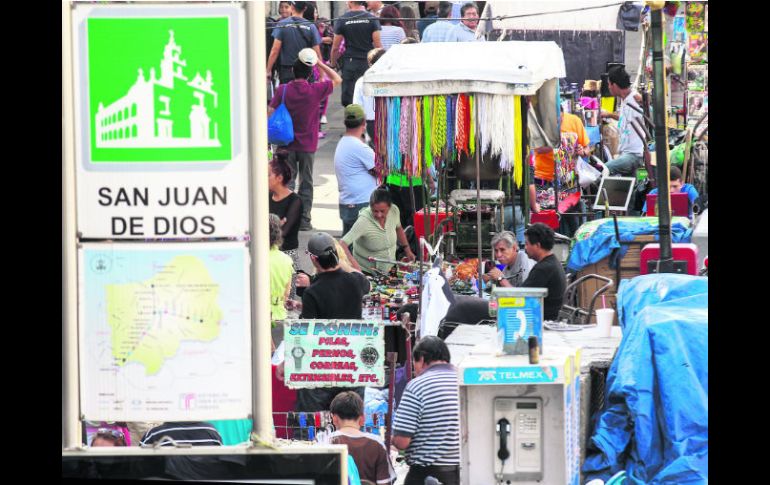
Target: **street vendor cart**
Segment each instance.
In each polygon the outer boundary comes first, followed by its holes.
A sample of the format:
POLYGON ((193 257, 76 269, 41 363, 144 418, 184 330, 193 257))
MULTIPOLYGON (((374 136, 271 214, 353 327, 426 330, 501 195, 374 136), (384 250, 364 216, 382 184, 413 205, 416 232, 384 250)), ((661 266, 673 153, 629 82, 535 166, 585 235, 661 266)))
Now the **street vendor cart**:
POLYGON ((526 157, 530 145, 545 146, 548 139, 558 144, 558 79, 565 76, 564 58, 560 48, 553 42, 520 42, 486 43, 453 43, 451 50, 440 44, 394 45, 364 76, 364 94, 375 97, 376 121, 374 142, 376 165, 380 178, 393 172, 426 178, 432 170, 438 178, 435 204, 424 204, 425 212, 420 217, 424 227, 421 232, 429 243, 436 244, 444 231, 444 259, 460 256, 477 256, 479 275, 484 255, 491 256, 490 240, 494 234, 528 219, 529 194, 527 190, 530 180, 526 157), (523 205, 519 217, 514 210, 509 224, 504 205, 523 205), (475 191, 475 197, 469 197, 468 189, 475 191), (435 220, 444 218, 442 225, 435 220), (475 213, 475 220, 467 215, 475 213))

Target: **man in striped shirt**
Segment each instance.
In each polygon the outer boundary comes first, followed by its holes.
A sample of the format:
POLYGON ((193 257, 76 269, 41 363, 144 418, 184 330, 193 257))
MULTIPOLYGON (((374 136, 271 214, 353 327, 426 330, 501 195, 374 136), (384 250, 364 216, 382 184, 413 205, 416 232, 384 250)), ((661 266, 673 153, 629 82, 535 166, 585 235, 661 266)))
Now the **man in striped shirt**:
MULTIPOLYGON (((151 466, 150 476, 159 479, 183 480, 187 481, 200 480, 220 480, 227 475, 229 466, 226 461, 215 455, 176 455, 168 456, 160 462, 151 466)), ((146 432, 139 444, 143 447, 154 446, 167 447, 180 446, 222 446, 222 440, 221 436, 213 425, 207 422, 165 422, 146 432)))
POLYGON ((408 383, 401 399, 394 418, 392 443, 397 449, 406 450, 406 460, 410 467, 404 485, 423 485, 426 477, 432 476, 445 485, 459 485, 460 443, 460 425, 459 392, 456 368, 450 364, 450 351, 442 340, 434 336, 428 336, 420 340, 413 350, 414 369, 417 377, 408 383))
POLYGON ((222 446, 222 438, 216 429, 212 424, 205 422, 166 422, 153 428, 146 432, 141 441, 140 446, 154 445, 162 441, 161 446, 171 446, 175 443, 178 444, 188 444, 192 446, 222 446), (166 437, 171 439, 164 440, 166 437))

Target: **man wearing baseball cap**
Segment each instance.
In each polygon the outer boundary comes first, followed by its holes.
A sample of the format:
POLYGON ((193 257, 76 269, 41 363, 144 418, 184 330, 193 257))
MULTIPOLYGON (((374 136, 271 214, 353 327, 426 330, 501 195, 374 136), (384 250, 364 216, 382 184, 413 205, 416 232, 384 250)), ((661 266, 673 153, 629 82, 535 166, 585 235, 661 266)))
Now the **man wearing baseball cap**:
POLYGON ((350 104, 345 108, 344 115, 345 133, 338 143, 334 155, 335 173, 337 178, 339 190, 339 213, 343 224, 342 237, 348 232, 358 217, 358 212, 369 205, 369 198, 371 194, 377 187, 377 182, 374 173, 374 151, 364 142, 363 138, 366 128, 366 115, 363 107, 357 104, 350 104))
MULTIPOLYGON (((352 269, 348 273, 340 267, 340 257, 335 240, 327 232, 315 232, 308 241, 307 252, 316 270, 316 278, 304 292, 302 298, 303 309, 299 319, 362 319, 362 299, 370 290, 369 281, 360 271, 355 259, 351 258, 352 269)), ((296 412, 316 412, 330 409, 331 402, 337 394, 346 391, 355 391, 364 399, 364 387, 346 388, 333 387, 328 388, 298 389, 295 407, 296 412)), ((283 379, 284 364, 280 364, 276 370, 278 379, 283 379)))
POLYGON ((302 298, 303 307, 300 319, 360 319, 362 315, 362 298, 370 291, 370 285, 368 280, 360 271, 354 259, 350 260, 353 267, 350 272, 345 272, 340 266, 340 256, 334 239, 326 232, 317 232, 309 239, 307 251, 316 270, 316 277, 309 287, 304 291, 302 298))
MULTIPOLYGON (((313 170, 314 156, 317 149, 320 124, 320 103, 332 93, 334 87, 343 82, 338 74, 322 62, 318 63, 318 56, 314 50, 306 48, 300 51, 293 67, 294 80, 278 88, 268 107, 268 117, 283 102, 290 114, 294 130, 294 139, 286 148, 289 153, 288 161, 294 173, 298 173, 300 180, 298 194, 303 204, 303 212, 300 230, 312 230, 311 219, 311 211, 313 203, 313 170), (312 83, 308 81, 312 74, 312 66, 318 66, 319 70, 327 76, 326 80, 312 83)), ((294 189, 295 184, 292 179, 288 187, 294 189)))

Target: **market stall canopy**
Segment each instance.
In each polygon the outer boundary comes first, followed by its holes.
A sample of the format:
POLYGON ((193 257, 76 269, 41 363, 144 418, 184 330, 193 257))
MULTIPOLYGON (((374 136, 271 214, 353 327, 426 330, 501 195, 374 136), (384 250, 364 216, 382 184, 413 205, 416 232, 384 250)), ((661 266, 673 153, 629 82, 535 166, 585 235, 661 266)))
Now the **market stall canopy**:
POLYGON ((399 44, 392 46, 384 56, 363 75, 364 94, 368 96, 416 96, 461 93, 479 93, 532 96, 548 80, 565 77, 566 73, 563 52, 555 42, 508 41, 504 42, 463 42, 451 43, 399 44))
POLYGON ((609 2, 605 0, 582 0, 535 2, 527 0, 517 1, 493 1, 487 2, 477 28, 477 34, 498 30, 586 30, 605 31, 618 30, 617 23, 619 9, 624 2, 609 2), (490 20, 498 17, 509 17, 497 20, 490 20))

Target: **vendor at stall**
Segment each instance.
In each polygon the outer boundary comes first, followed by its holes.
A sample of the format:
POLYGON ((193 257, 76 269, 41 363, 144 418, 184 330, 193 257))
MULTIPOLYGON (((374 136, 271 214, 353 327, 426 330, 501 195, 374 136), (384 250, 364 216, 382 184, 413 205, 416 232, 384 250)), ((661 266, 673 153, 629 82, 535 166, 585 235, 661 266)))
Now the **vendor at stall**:
POLYGON ((485 282, 493 281, 497 286, 512 287, 518 287, 529 275, 530 271, 535 264, 535 261, 529 258, 524 250, 519 250, 516 237, 511 231, 502 231, 494 236, 491 243, 494 252, 495 260, 505 266, 502 270, 494 266, 485 274, 481 276, 485 282))
POLYGON ((350 257, 350 248, 352 244, 352 256, 366 273, 373 274, 377 271, 389 271, 393 264, 387 263, 372 263, 367 258, 372 257, 395 260, 397 246, 404 247, 407 261, 415 261, 415 256, 409 247, 407 238, 401 225, 399 209, 392 202, 390 193, 383 189, 377 189, 371 194, 369 207, 361 210, 357 219, 350 231, 341 239, 341 246, 350 257))

